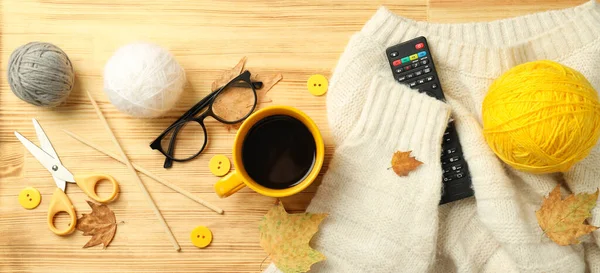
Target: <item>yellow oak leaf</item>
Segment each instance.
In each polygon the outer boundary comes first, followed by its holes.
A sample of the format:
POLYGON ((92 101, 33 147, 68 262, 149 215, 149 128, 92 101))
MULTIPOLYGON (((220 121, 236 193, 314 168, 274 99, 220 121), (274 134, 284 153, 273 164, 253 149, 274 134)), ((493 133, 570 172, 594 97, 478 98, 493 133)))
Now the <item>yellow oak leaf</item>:
POLYGON ((323 213, 308 213, 288 214, 285 210, 282 204, 279 203, 269 210, 266 215, 262 218, 259 225, 260 236, 260 245, 266 251, 277 268, 285 273, 291 273, 306 272, 310 269, 311 265, 325 259, 324 255, 310 247, 309 243, 314 234, 318 231, 318 226, 327 215, 323 213))
MULTIPOLYGON (((269 98, 267 94, 275 84, 282 80, 282 73, 266 74, 251 73, 251 82, 262 82, 262 87, 256 90, 257 94, 257 101, 256 110, 260 109, 265 104, 273 101, 269 98)), ((224 71, 220 78, 219 78, 212 83, 211 90, 215 90, 224 85, 243 72, 247 59, 245 56, 232 69, 224 71)), ((237 111, 237 109, 242 109, 246 107, 252 107, 247 105, 239 105, 233 104, 226 107, 235 109, 225 109, 221 111, 237 111)), ((241 126, 241 122, 234 124, 223 124, 227 130, 237 129, 241 126)), ((228 93, 225 95, 235 96, 236 94, 232 93, 228 93)), ((237 100, 241 103, 245 104, 246 100, 237 100)))
POLYGON ((545 234, 554 242, 562 246, 579 243, 577 238, 583 235, 593 232, 597 227, 585 224, 585 219, 591 217, 590 210, 595 207, 599 192, 598 190, 592 194, 581 193, 576 195, 572 194, 561 200, 560 185, 557 185, 547 198, 545 197, 540 208, 536 213, 537 220, 539 225, 545 234))
POLYGON ((409 173, 414 170, 423 163, 415 159, 415 157, 410 156, 412 151, 405 152, 397 151, 393 155, 391 162, 392 167, 393 171, 399 176, 408 176, 409 173))
POLYGON ((96 246, 102 243, 104 249, 108 246, 112 240, 116 232, 117 226, 115 215, 105 204, 97 204, 90 201, 86 201, 92 209, 92 213, 88 214, 83 214, 81 218, 78 219, 76 227, 78 230, 83 231, 83 236, 93 236, 83 247, 84 248, 96 246))

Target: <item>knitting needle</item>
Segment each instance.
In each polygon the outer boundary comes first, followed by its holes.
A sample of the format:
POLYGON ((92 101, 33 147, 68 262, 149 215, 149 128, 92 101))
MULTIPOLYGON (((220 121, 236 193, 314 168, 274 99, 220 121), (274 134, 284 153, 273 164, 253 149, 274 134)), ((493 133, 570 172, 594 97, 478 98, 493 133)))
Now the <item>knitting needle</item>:
MULTIPOLYGON (((224 214, 222 209, 203 200, 198 197, 174 184, 171 183, 166 180, 155 175, 146 169, 136 163, 132 163, 133 167, 138 171, 144 174, 167 187, 179 193, 200 204, 220 214, 224 214)), ((67 134, 76 140, 116 160, 124 164, 126 164, 124 160, 117 155, 98 146, 68 130, 62 130, 67 134)))
POLYGON ((121 157, 125 162, 130 171, 134 174, 139 186, 146 198, 149 202, 154 212, 163 226, 171 241, 175 249, 175 250, 179 252, 181 248, 165 220, 142 181, 133 167, 126 154, 112 131, 101 110, 94 99, 89 92, 86 92, 95 109, 98 116, 109 133, 113 141, 120 151, 122 156, 121 157))

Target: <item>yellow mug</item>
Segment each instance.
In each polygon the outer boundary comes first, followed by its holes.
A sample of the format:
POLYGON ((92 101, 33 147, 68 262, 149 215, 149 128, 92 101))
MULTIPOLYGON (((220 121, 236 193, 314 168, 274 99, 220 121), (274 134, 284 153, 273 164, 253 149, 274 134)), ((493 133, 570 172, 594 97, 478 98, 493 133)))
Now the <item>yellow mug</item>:
POLYGON ((323 164, 324 158, 324 145, 322 137, 315 123, 306 114, 295 108, 287 106, 271 106, 262 109, 254 113, 243 122, 236 135, 234 142, 232 155, 233 159, 233 163, 236 169, 221 179, 214 185, 214 189, 218 196, 222 198, 230 196, 241 189, 246 186, 263 195, 273 197, 283 197, 295 194, 305 189, 316 179, 323 164), (265 118, 277 115, 285 115, 293 118, 303 123, 311 133, 315 142, 315 158, 312 167, 308 173, 301 181, 290 187, 281 189, 275 189, 266 187, 253 180, 248 174, 244 166, 242 159, 242 148, 245 139, 248 133, 253 126, 265 118))

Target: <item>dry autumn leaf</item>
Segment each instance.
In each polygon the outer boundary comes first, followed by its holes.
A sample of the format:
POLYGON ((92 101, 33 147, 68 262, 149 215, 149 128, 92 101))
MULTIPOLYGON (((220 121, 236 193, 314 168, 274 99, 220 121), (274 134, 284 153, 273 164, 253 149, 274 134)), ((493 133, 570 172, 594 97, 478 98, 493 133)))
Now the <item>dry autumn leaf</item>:
POLYGON ((245 64, 248 58, 244 56, 233 68, 229 70, 225 70, 222 74, 220 78, 216 79, 212 84, 211 86, 211 90, 215 90, 220 87, 226 84, 244 71, 245 64))
POLYGON ((598 189, 594 194, 588 194, 584 193, 575 195, 571 194, 561 201, 560 189, 560 185, 557 185, 548 197, 544 198, 540 209, 536 213, 537 220, 544 233, 553 241, 562 246, 579 243, 577 238, 583 235, 593 232, 597 227, 585 224, 585 219, 591 217, 590 210, 595 207, 599 193, 598 189))
POLYGON ((257 109, 259 109, 262 104, 272 102, 272 101, 267 95, 267 94, 275 84, 282 80, 282 74, 278 73, 274 74, 252 74, 250 79, 254 82, 262 82, 263 84, 262 88, 257 90, 257 101, 258 99, 257 109))
POLYGON ((412 151, 404 152, 398 151, 393 154, 391 162, 392 167, 393 171, 399 176, 407 176, 410 172, 414 170, 423 163, 415 159, 415 157, 410 156, 412 151))
POLYGON ((325 256, 309 246, 309 242, 313 236, 318 230, 319 225, 327 215, 323 213, 310 213, 288 214, 285 210, 282 204, 279 203, 269 210, 260 222, 259 227, 261 237, 260 242, 261 247, 267 252, 271 259, 278 269, 285 273, 290 273, 305 272, 310 270, 311 265, 320 261, 325 260, 325 256))
MULTIPOLYGON (((259 109, 266 103, 270 103, 272 101, 267 94, 275 84, 282 80, 282 74, 278 73, 274 74, 259 74, 255 73, 251 75, 251 79, 254 83, 259 81, 263 83, 262 88, 256 90, 257 92, 257 105, 255 110, 259 109)), ((226 84, 241 73, 243 73, 247 58, 243 57, 236 66, 229 70, 224 71, 220 78, 219 78, 212 83, 211 90, 215 90, 220 87, 226 84)), ((226 106, 233 111, 247 107, 245 100, 236 100, 245 105, 234 104, 226 106)), ((242 123, 235 124, 223 124, 229 131, 232 129, 238 129, 242 123)), ((227 93, 227 95, 235 96, 235 93, 227 93)), ((227 109, 218 109, 222 112, 229 110, 227 109)), ((232 101, 236 101, 233 98, 232 101)))
POLYGON ((112 240, 116 232, 117 226, 115 215, 106 205, 94 203, 90 201, 86 201, 92 209, 92 213, 88 214, 83 214, 81 218, 78 219, 76 228, 81 231, 83 231, 83 236, 93 236, 83 247, 84 248, 96 246, 102 243, 104 248, 108 246, 112 240))

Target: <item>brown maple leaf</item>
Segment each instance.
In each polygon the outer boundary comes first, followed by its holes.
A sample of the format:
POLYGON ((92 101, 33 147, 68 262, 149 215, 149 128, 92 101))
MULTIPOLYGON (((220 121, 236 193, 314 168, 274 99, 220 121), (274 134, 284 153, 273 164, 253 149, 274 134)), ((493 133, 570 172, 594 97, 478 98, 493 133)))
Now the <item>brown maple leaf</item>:
POLYGON ((104 249, 108 246, 112 240, 116 232, 117 226, 116 219, 114 214, 105 204, 97 204, 88 200, 87 202, 92 209, 92 213, 88 214, 83 214, 81 218, 78 219, 76 227, 78 230, 83 231, 83 236, 93 236, 83 247, 84 248, 92 247, 102 243, 104 249))
POLYGON ((391 162, 392 167, 393 171, 399 176, 408 176, 409 173, 414 170, 423 163, 415 159, 415 157, 410 156, 412 151, 405 152, 397 151, 393 155, 391 162))
POLYGON ((580 243, 576 238, 594 231, 599 228, 597 227, 585 224, 585 219, 591 217, 590 210, 594 208, 599 195, 599 190, 592 194, 581 193, 576 195, 572 194, 561 200, 560 189, 560 185, 557 185, 549 195, 545 197, 540 208, 536 213, 537 220, 544 233, 553 241, 561 246, 580 243))
MULTIPOLYGON (((257 92, 257 101, 256 110, 260 109, 265 104, 273 101, 269 98, 267 94, 275 84, 277 84, 282 78, 282 74, 278 73, 272 74, 263 74, 253 73, 251 76, 251 82, 257 82, 259 81, 263 83, 262 88, 256 90, 257 92)), ((211 86, 211 90, 215 90, 224 85, 243 72, 247 59, 246 57, 243 57, 236 66, 229 70, 225 70, 221 76, 221 77, 214 81, 211 86)), ((236 124, 223 124, 227 130, 237 129, 241 126, 241 122, 236 124)), ((231 108, 239 109, 252 106, 232 104, 227 106, 231 108)), ((241 103, 245 103, 245 100, 237 100, 241 103)), ((228 93, 225 95, 236 95, 232 93, 228 93)), ((228 109, 224 109, 220 111, 225 111, 228 109)))
POLYGON ((232 69, 223 71, 220 78, 219 78, 214 81, 213 82, 211 86, 211 90, 215 90, 231 81, 234 78, 243 72, 247 59, 244 55, 241 59, 232 69))
POLYGON ((260 245, 268 254, 272 262, 276 265, 278 269, 285 273, 292 273, 305 272, 310 270, 311 265, 320 261, 325 260, 325 256, 308 245, 313 236, 318 230, 319 225, 328 214, 322 213, 308 213, 288 214, 281 203, 272 207, 262 219, 259 224, 260 238, 260 245))
MULTIPOLYGON (((257 103, 255 111, 261 108, 267 103, 271 103, 273 100, 269 98, 267 94, 270 89, 278 82, 282 79, 282 74, 279 73, 275 74, 252 74, 250 79, 254 82, 261 81, 263 84, 262 88, 256 90, 257 92, 257 103)), ((224 124, 228 131, 234 129, 238 130, 242 123, 242 122, 234 124, 224 124)))
POLYGON ((251 79, 254 82, 262 82, 263 84, 262 88, 257 89, 257 110, 261 104, 273 102, 267 95, 267 94, 275 84, 282 80, 282 73, 276 73, 274 74, 252 74, 251 79))

